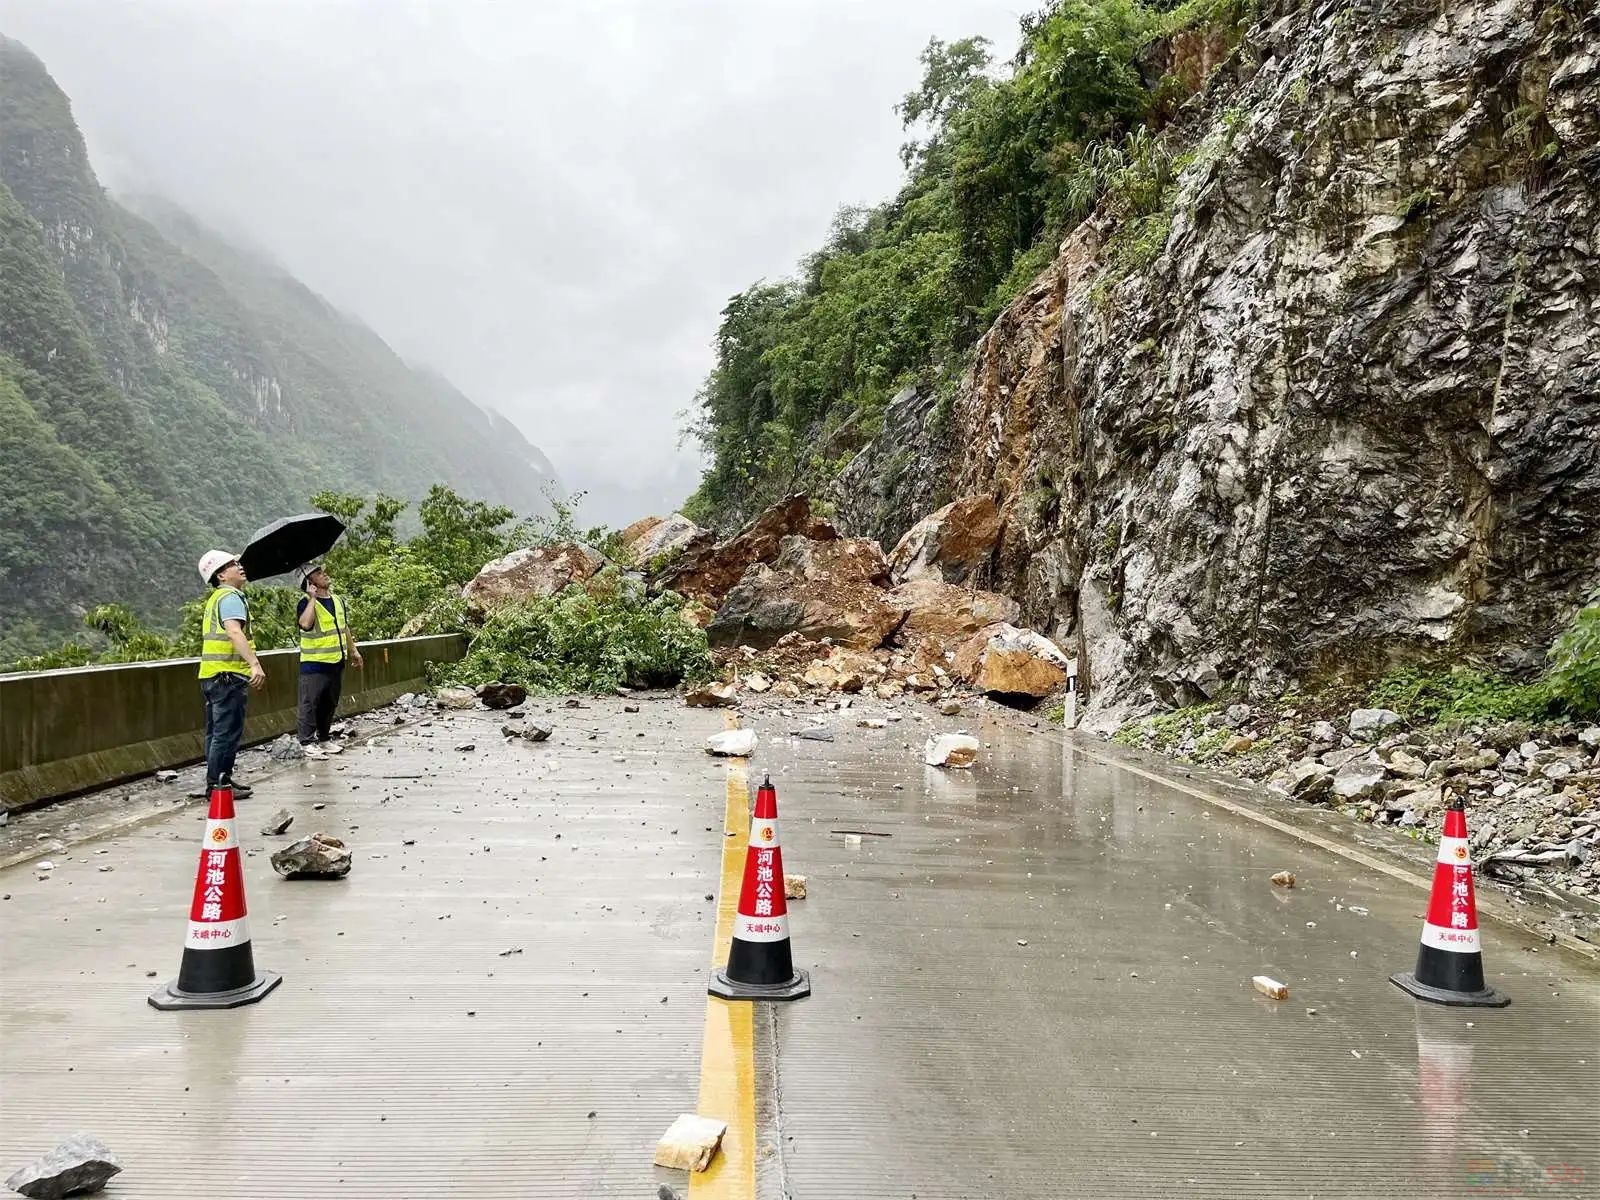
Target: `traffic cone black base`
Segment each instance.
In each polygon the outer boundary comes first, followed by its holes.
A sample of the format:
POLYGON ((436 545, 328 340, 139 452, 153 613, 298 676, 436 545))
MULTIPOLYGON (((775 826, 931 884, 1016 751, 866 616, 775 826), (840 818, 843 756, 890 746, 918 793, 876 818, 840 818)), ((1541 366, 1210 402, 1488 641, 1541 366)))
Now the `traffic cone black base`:
POLYGON ((808 996, 811 991, 808 973, 794 969, 788 928, 785 887, 777 819, 776 792, 768 778, 757 789, 743 881, 733 927, 727 964, 714 972, 707 987, 710 995, 732 1001, 788 1001, 808 996))
POLYGON ((1392 983, 1417 999, 1444 1005, 1470 1007, 1505 1007, 1511 1000, 1487 985, 1485 981, 1463 800, 1457 797, 1446 810, 1436 863, 1434 879, 1415 970, 1390 976, 1392 983))
POLYGON ((808 972, 797 970, 788 981, 770 984, 755 984, 742 982, 729 978, 727 969, 719 969, 714 972, 708 989, 709 994, 727 1000, 760 1000, 783 1001, 799 999, 810 995, 811 991, 808 972))
POLYGON ((280 975, 255 969, 244 891, 242 863, 236 831, 232 788, 213 788, 197 872, 183 954, 177 978, 148 995, 148 1004, 159 1010, 234 1008, 261 1000, 282 982, 280 975))
MULTIPOLYGON (((1476 980, 1455 978, 1449 982, 1454 986, 1436 986, 1421 982, 1413 971, 1391 975, 1391 982, 1416 998, 1436 1003, 1457 1006, 1503 1007, 1510 1004, 1510 998, 1485 985, 1482 976, 1480 962, 1476 980)), ((1422 947, 1418 957, 1436 956, 1447 961, 1424 966, 1419 962, 1419 970, 1433 978, 1448 979, 1453 974, 1450 961, 1464 956, 1434 950, 1430 947, 1422 947)))
POLYGON ((261 1000, 282 982, 281 975, 268 972, 256 972, 252 984, 244 987, 214 992, 192 992, 181 989, 177 980, 170 982, 149 995, 148 1002, 154 1008, 164 1011, 183 1009, 216 1009, 235 1008, 261 1000))

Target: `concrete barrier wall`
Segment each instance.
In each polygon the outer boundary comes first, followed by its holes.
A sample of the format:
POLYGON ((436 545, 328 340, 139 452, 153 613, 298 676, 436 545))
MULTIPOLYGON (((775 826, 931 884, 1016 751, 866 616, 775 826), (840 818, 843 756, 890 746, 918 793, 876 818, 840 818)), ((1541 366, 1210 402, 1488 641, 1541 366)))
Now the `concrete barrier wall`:
MULTIPOLYGON (((204 710, 197 678, 197 658, 0 675, 0 806, 12 810, 202 758, 204 710)), ((344 715, 377 707, 424 685, 427 663, 459 660, 466 650, 464 637, 448 635, 362 643, 364 669, 347 668, 339 712, 344 715)), ((295 728, 298 693, 298 651, 282 650, 261 653, 268 684, 250 697, 244 743, 265 741, 295 728)))

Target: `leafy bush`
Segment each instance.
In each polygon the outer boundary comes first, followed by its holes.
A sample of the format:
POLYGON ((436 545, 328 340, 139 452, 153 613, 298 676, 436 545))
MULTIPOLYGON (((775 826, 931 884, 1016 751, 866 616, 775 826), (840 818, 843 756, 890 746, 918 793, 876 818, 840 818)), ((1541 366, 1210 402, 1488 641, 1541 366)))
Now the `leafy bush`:
POLYGON ((1541 721, 1557 715, 1561 706, 1548 679, 1525 684, 1471 668, 1460 667, 1449 670, 1400 669, 1383 677, 1367 697, 1367 706, 1388 708, 1412 718, 1435 722, 1475 719, 1541 721))
POLYGON ((575 584, 560 594, 497 610, 483 623, 464 660, 435 669, 435 683, 470 686, 491 681, 517 682, 533 692, 608 691, 618 686, 658 687, 710 677, 712 665, 704 632, 682 619, 683 599, 670 592, 650 599, 638 586, 605 571, 590 591, 575 584))
POLYGON ((1582 609, 1575 617, 1569 629, 1557 639, 1550 652, 1551 668, 1549 687, 1575 714, 1585 716, 1600 715, 1600 601, 1582 609))

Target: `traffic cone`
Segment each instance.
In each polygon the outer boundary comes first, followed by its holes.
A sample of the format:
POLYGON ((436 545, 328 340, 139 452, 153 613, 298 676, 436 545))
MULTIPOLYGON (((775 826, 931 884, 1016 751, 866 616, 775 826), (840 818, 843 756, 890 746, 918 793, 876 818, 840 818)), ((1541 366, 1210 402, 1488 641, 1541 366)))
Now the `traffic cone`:
POLYGON ((1430 899, 1415 972, 1392 975, 1391 981, 1416 998, 1446 1005, 1503 1007, 1511 1000, 1485 985, 1463 799, 1459 795, 1452 799, 1445 815, 1430 899))
POLYGON ((710 994, 728 1000, 792 1000, 811 994, 808 973, 794 969, 788 929, 784 878, 776 809, 776 791, 767 777, 757 790, 745 868, 727 967, 714 972, 708 990, 710 994))
POLYGON ((281 975, 256 971, 249 934, 240 848, 236 834, 233 791, 229 786, 212 788, 181 966, 177 979, 152 992, 147 1000, 156 1009, 232 1008, 260 1000, 281 982, 281 975))

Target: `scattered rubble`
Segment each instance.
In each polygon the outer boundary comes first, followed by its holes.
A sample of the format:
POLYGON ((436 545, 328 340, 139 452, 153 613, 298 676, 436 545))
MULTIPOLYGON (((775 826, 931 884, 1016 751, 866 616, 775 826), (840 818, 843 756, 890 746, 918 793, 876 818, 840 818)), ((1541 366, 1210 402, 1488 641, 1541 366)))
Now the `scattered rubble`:
POLYGON ((931 766, 962 768, 970 767, 976 759, 981 746, 977 738, 963 733, 953 733, 926 740, 924 751, 924 764, 931 766))
POLYGON ((1446 806, 1456 793, 1466 800, 1473 861, 1483 876, 1501 883, 1562 889, 1580 896, 1600 897, 1600 726, 1480 720, 1422 727, 1382 708, 1360 708, 1335 714, 1313 711, 1303 696, 1293 708, 1279 704, 1211 705, 1143 718, 1127 725, 1114 736, 1119 743, 1158 750, 1186 761, 1225 768, 1298 802, 1330 806, 1359 821, 1398 828, 1423 841, 1436 842, 1446 806), (1228 738, 1242 734, 1254 738, 1251 748, 1231 755, 1222 752, 1228 738))
POLYGON ((292 843, 271 855, 271 864, 277 872, 289 879, 310 878, 342 878, 350 873, 353 857, 343 841, 325 833, 318 832, 292 843))
POLYGON ((1270 877, 1271 884, 1286 888, 1292 888, 1296 886, 1297 880, 1295 874, 1291 871, 1280 871, 1270 877))
POLYGON ((473 689, 461 687, 440 688, 434 697, 441 708, 456 709, 471 709, 477 706, 478 698, 473 689))
POLYGON ((519 725, 507 724, 501 726, 501 733, 506 739, 518 738, 532 742, 542 742, 548 740, 553 734, 553 725, 545 722, 531 720, 519 725))
POLYGON ((305 756, 304 748, 294 734, 285 734, 274 740, 269 749, 269 755, 272 760, 278 762, 288 762, 302 760, 305 756))
POLYGON ((803 875, 786 873, 784 876, 785 894, 786 899, 805 899, 807 895, 807 877, 803 875))
POLYGON ((6 1181, 6 1187, 25 1196, 42 1200, 94 1193, 102 1190, 110 1179, 124 1169, 107 1146, 92 1134, 79 1132, 69 1136, 54 1149, 33 1163, 14 1172, 6 1181))
POLYGON ((1263 995, 1275 1000, 1288 1000, 1290 991, 1286 985, 1270 977, 1263 975, 1252 976, 1252 983, 1255 990, 1263 995))
POLYGON ((1401 723, 1403 719, 1400 714, 1391 710, 1379 708, 1371 709, 1363 708, 1354 710, 1350 715, 1348 721, 1348 728, 1352 737, 1369 740, 1390 726, 1401 723))
POLYGON ((753 753, 757 740, 755 732, 749 729, 736 729, 721 732, 711 736, 706 740, 706 749, 708 753, 719 756, 732 757, 748 757, 753 753))
POLYGON ((684 1114, 676 1118, 660 1140, 655 1151, 654 1162, 656 1166, 695 1172, 705 1172, 715 1156, 727 1131, 727 1123, 715 1119, 694 1114, 684 1114))
POLYGON ((511 709, 524 703, 527 698, 526 688, 517 684, 496 681, 480 685, 476 690, 477 697, 488 708, 498 710, 511 709))
POLYGON ((685 694, 685 703, 691 707, 725 707, 737 704, 737 686, 730 683, 713 683, 703 687, 690 689, 685 694))
POLYGON ((292 824, 294 817, 288 810, 280 808, 265 821, 260 830, 261 834, 265 836, 274 836, 284 834, 292 824))

